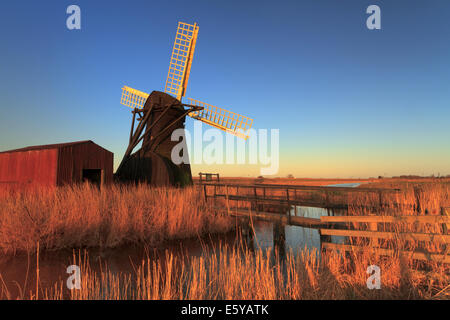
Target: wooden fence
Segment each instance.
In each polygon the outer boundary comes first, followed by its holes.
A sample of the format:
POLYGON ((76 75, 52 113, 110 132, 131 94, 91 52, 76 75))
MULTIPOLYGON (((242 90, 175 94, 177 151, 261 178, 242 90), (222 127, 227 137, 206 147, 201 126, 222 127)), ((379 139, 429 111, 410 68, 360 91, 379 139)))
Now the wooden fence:
POLYGON ((387 204, 384 200, 385 195, 402 192, 400 189, 377 188, 358 188, 318 186, 285 185, 269 184, 235 184, 213 183, 202 183, 205 199, 225 199, 228 204, 232 201, 235 202, 245 202, 250 203, 253 210, 260 211, 265 211, 266 207, 279 207, 281 211, 294 207, 295 211, 297 206, 303 206, 338 209, 347 209, 349 204, 348 195, 355 193, 363 193, 375 195, 376 200, 371 207, 362 204, 360 205, 372 209, 376 209, 384 206, 387 204), (336 195, 340 195, 342 201, 333 201, 336 195))
MULTIPOLYGON (((390 215, 351 216, 346 215, 338 216, 323 216, 319 218, 297 217, 297 206, 305 206, 327 208, 338 208, 342 206, 331 201, 330 196, 334 194, 369 193, 374 194, 378 197, 376 205, 383 208, 384 214, 390 210, 385 210, 387 206, 392 205, 384 203, 383 198, 386 193, 395 193, 402 190, 396 189, 354 188, 255 184, 250 185, 214 183, 204 183, 202 186, 205 199, 214 201, 214 210, 242 218, 273 222, 275 242, 275 234, 284 238, 284 224, 319 229, 322 249, 326 250, 355 251, 370 250, 376 254, 390 256, 400 254, 414 259, 450 263, 450 236, 448 232, 450 225, 450 208, 442 208, 441 215, 399 215, 399 208, 391 208, 394 214, 390 215), (319 192, 324 195, 321 201, 315 201, 298 195, 309 191, 319 192), (331 236, 338 236, 346 238, 346 242, 340 244, 331 242, 331 236), (431 252, 424 250, 431 245, 435 250, 431 252), (246 203, 248 207, 240 207, 238 203, 246 203), (417 244, 412 251, 410 244, 417 244), (296 215, 290 215, 293 207, 296 215), (439 225, 439 232, 435 229, 439 225), (234 188, 234 192, 229 191, 234 188)), ((348 207, 348 202, 343 207, 348 207)))
POLYGON ((328 226, 320 229, 321 239, 321 245, 323 249, 351 252, 365 251, 369 250, 378 255, 392 256, 399 254, 413 259, 439 262, 450 263, 450 236, 448 232, 450 225, 450 208, 442 208, 441 215, 423 216, 324 216, 320 219, 323 225, 328 226), (397 231, 402 229, 398 224, 406 224, 409 226, 422 226, 422 230, 427 230, 426 225, 431 226, 439 226, 440 232, 407 232, 397 231), (331 236, 338 236, 345 237, 347 241, 356 240, 355 242, 364 242, 360 240, 368 240, 365 245, 343 244, 331 243, 331 236), (409 243, 419 244, 417 249, 413 250, 403 250, 400 248, 389 248, 389 244, 396 247, 400 243, 404 244, 409 243), (440 252, 430 252, 425 249, 431 245, 441 249, 440 252), (381 241, 384 241, 384 247, 381 246, 381 241))
POLYGON ((220 180, 220 177, 218 173, 201 173, 200 171, 199 176, 199 183, 201 184, 205 182, 209 182, 213 181, 213 177, 215 177, 217 182, 221 181, 220 180), (204 180, 203 178, 204 176, 204 180))

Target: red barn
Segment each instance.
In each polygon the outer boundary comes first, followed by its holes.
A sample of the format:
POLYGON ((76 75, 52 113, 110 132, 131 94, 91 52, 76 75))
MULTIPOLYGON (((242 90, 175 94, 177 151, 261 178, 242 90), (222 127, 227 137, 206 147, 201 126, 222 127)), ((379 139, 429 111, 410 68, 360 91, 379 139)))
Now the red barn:
POLYGON ((83 141, 49 145, 27 147, 25 148, 0 152, 0 186, 5 185, 13 187, 34 186, 61 186, 65 184, 77 183, 85 181, 99 184, 110 183, 113 179, 113 153, 103 148, 91 141, 83 141))

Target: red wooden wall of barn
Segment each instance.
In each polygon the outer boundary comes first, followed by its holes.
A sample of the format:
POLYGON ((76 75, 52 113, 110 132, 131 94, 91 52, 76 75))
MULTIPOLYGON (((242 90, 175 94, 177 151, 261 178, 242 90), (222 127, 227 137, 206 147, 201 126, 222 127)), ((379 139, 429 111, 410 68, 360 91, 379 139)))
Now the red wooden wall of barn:
POLYGON ((12 187, 27 187, 32 185, 45 186, 55 186, 57 182, 57 173, 58 151, 57 149, 43 149, 41 150, 35 150, 20 152, 0 153, 0 186, 5 185, 12 187))

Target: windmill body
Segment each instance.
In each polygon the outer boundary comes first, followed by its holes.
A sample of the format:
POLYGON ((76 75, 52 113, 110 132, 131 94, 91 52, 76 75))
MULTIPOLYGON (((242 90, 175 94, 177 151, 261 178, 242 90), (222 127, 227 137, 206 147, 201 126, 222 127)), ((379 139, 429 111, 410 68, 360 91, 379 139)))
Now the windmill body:
MULTIPOLYGON (((190 165, 186 164, 175 165, 171 160, 171 149, 180 142, 171 141, 171 137, 173 130, 180 129, 184 129, 186 110, 177 99, 166 93, 157 91, 153 91, 147 99, 143 109, 133 110, 133 118, 139 117, 137 128, 132 131, 129 144, 126 155, 118 169, 116 175, 121 181, 138 183, 139 182, 146 182, 151 184, 160 186, 167 185, 178 185, 182 186, 192 184, 192 179, 190 165), (141 144, 140 148, 135 152, 131 154, 131 151, 139 145, 141 144)), ((182 143, 185 143, 185 138, 183 137, 182 143)), ((187 150, 186 146, 183 150, 187 150)))
MULTIPOLYGON (((121 104, 132 108, 132 121, 129 145, 115 175, 120 181, 133 182, 145 182, 155 185, 175 185, 182 186, 192 184, 190 164, 175 165, 171 160, 171 153, 174 146, 180 142, 171 141, 172 132, 177 129, 184 129, 186 115, 195 119, 244 139, 248 139, 248 132, 252 125, 253 120, 242 115, 187 97, 188 104, 182 102, 187 86, 198 33, 198 26, 179 22, 171 57, 165 88, 165 92, 154 91, 150 94, 126 86, 122 88, 121 104), (139 146, 138 150, 134 151, 139 146)), ((186 143, 184 136, 181 143, 186 143)), ((182 151, 187 152, 186 145, 182 151)))

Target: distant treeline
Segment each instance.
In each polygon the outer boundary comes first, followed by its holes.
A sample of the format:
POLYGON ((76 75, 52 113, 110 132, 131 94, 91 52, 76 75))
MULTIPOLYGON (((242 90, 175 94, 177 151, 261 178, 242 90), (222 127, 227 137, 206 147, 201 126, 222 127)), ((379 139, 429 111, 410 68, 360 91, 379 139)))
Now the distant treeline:
MULTIPOLYGON (((434 175, 427 176, 409 175, 392 176, 391 178, 396 179, 422 179, 439 178, 450 178, 450 174, 448 175, 440 175, 436 176, 433 174, 434 175)), ((378 179, 386 178, 382 176, 378 176, 378 179)))

